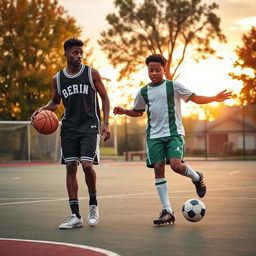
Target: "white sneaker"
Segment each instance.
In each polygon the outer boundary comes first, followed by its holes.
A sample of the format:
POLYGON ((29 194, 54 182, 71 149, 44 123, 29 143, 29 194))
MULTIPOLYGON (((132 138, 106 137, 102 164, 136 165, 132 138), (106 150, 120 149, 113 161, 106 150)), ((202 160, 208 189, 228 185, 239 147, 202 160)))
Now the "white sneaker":
POLYGON ((99 222, 99 214, 98 207, 95 205, 89 205, 88 220, 88 222, 89 226, 93 227, 94 226, 99 222))
POLYGON ((81 227, 83 226, 83 220, 82 216, 80 219, 75 215, 77 214, 72 214, 65 222, 59 225, 59 228, 62 229, 69 229, 81 227))

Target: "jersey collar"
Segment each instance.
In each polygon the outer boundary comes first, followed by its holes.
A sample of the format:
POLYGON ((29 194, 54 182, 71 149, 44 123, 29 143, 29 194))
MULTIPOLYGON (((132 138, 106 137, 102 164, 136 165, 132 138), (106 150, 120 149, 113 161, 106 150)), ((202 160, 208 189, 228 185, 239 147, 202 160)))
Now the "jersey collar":
POLYGON ((159 83, 155 84, 150 83, 149 86, 154 87, 160 86, 161 85, 165 83, 167 81, 165 79, 163 80, 159 83))
POLYGON ((77 74, 72 75, 67 72, 67 68, 65 67, 63 70, 64 75, 68 78, 75 78, 81 75, 82 72, 84 71, 85 65, 82 64, 80 69, 77 74))

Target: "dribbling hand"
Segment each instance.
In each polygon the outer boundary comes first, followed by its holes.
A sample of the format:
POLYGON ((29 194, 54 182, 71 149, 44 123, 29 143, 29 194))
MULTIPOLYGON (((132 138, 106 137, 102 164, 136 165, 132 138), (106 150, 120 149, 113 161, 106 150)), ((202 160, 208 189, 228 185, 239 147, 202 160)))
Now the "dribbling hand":
POLYGON ((37 114, 43 110, 43 108, 39 108, 35 111, 34 112, 31 116, 31 121, 32 123, 34 119, 37 114))

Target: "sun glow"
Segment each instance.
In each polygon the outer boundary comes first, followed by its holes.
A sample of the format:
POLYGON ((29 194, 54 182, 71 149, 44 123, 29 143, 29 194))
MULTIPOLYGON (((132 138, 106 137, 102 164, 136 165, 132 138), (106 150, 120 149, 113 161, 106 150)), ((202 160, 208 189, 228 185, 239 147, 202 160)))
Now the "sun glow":
POLYGON ((256 24, 256 16, 251 16, 253 17, 248 17, 244 19, 239 20, 235 23, 238 25, 244 30, 250 30, 252 26, 255 26, 256 24))
MULTIPOLYGON (((135 98, 138 91, 140 87, 140 82, 146 80, 142 78, 146 77, 145 76, 145 70, 140 71, 136 74, 132 75, 130 79, 123 79, 122 81, 118 81, 118 75, 119 77, 118 70, 117 70, 110 66, 104 66, 98 69, 102 77, 102 79, 108 92, 112 107, 116 106, 127 107, 133 107, 133 100, 135 98), (129 105, 127 98, 132 97, 132 101, 129 105)), ((145 83, 145 84, 148 83, 148 77, 145 83)))
MULTIPOLYGON (((233 92, 234 94, 238 94, 242 87, 242 83, 237 80, 233 80, 228 74, 231 72, 238 72, 233 66, 234 60, 220 59, 209 59, 196 63, 192 61, 186 62, 182 67, 181 74, 177 80, 190 90, 199 95, 209 96, 213 96, 221 91, 226 89, 233 92)), ((103 81, 107 89, 109 95, 111 106, 111 116, 114 117, 112 113, 115 106, 125 107, 131 109, 133 106, 133 101, 140 87, 140 82, 144 80, 144 84, 148 83, 149 79, 147 75, 147 69, 145 68, 136 74, 134 74, 130 80, 123 80, 120 82, 117 81, 118 77, 118 71, 110 66, 103 66, 99 71, 103 79, 103 81), (130 105, 127 100, 129 98, 130 105)), ((182 112, 184 116, 197 115, 200 120, 205 120, 205 114, 202 107, 191 102, 186 103, 182 102, 182 112)), ((238 100, 234 98, 225 101, 225 105, 229 105, 229 106, 238 104, 238 100)), ((208 105, 214 108, 219 106, 219 103, 215 102, 208 105)), ((247 74, 251 74, 250 69, 247 74)))

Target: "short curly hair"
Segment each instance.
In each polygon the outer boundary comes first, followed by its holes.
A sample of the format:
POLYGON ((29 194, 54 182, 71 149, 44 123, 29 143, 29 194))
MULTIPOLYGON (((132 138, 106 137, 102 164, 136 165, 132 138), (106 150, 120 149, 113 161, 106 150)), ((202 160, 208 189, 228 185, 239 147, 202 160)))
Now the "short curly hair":
POLYGON ((145 61, 147 66, 150 62, 159 62, 164 68, 165 66, 167 61, 165 60, 167 59, 163 58, 165 57, 159 54, 151 54, 153 55, 149 55, 146 59, 145 61))
POLYGON ((80 39, 76 38, 71 38, 67 39, 64 43, 63 48, 64 46, 64 50, 65 52, 69 50, 74 46, 83 46, 84 44, 80 39))

